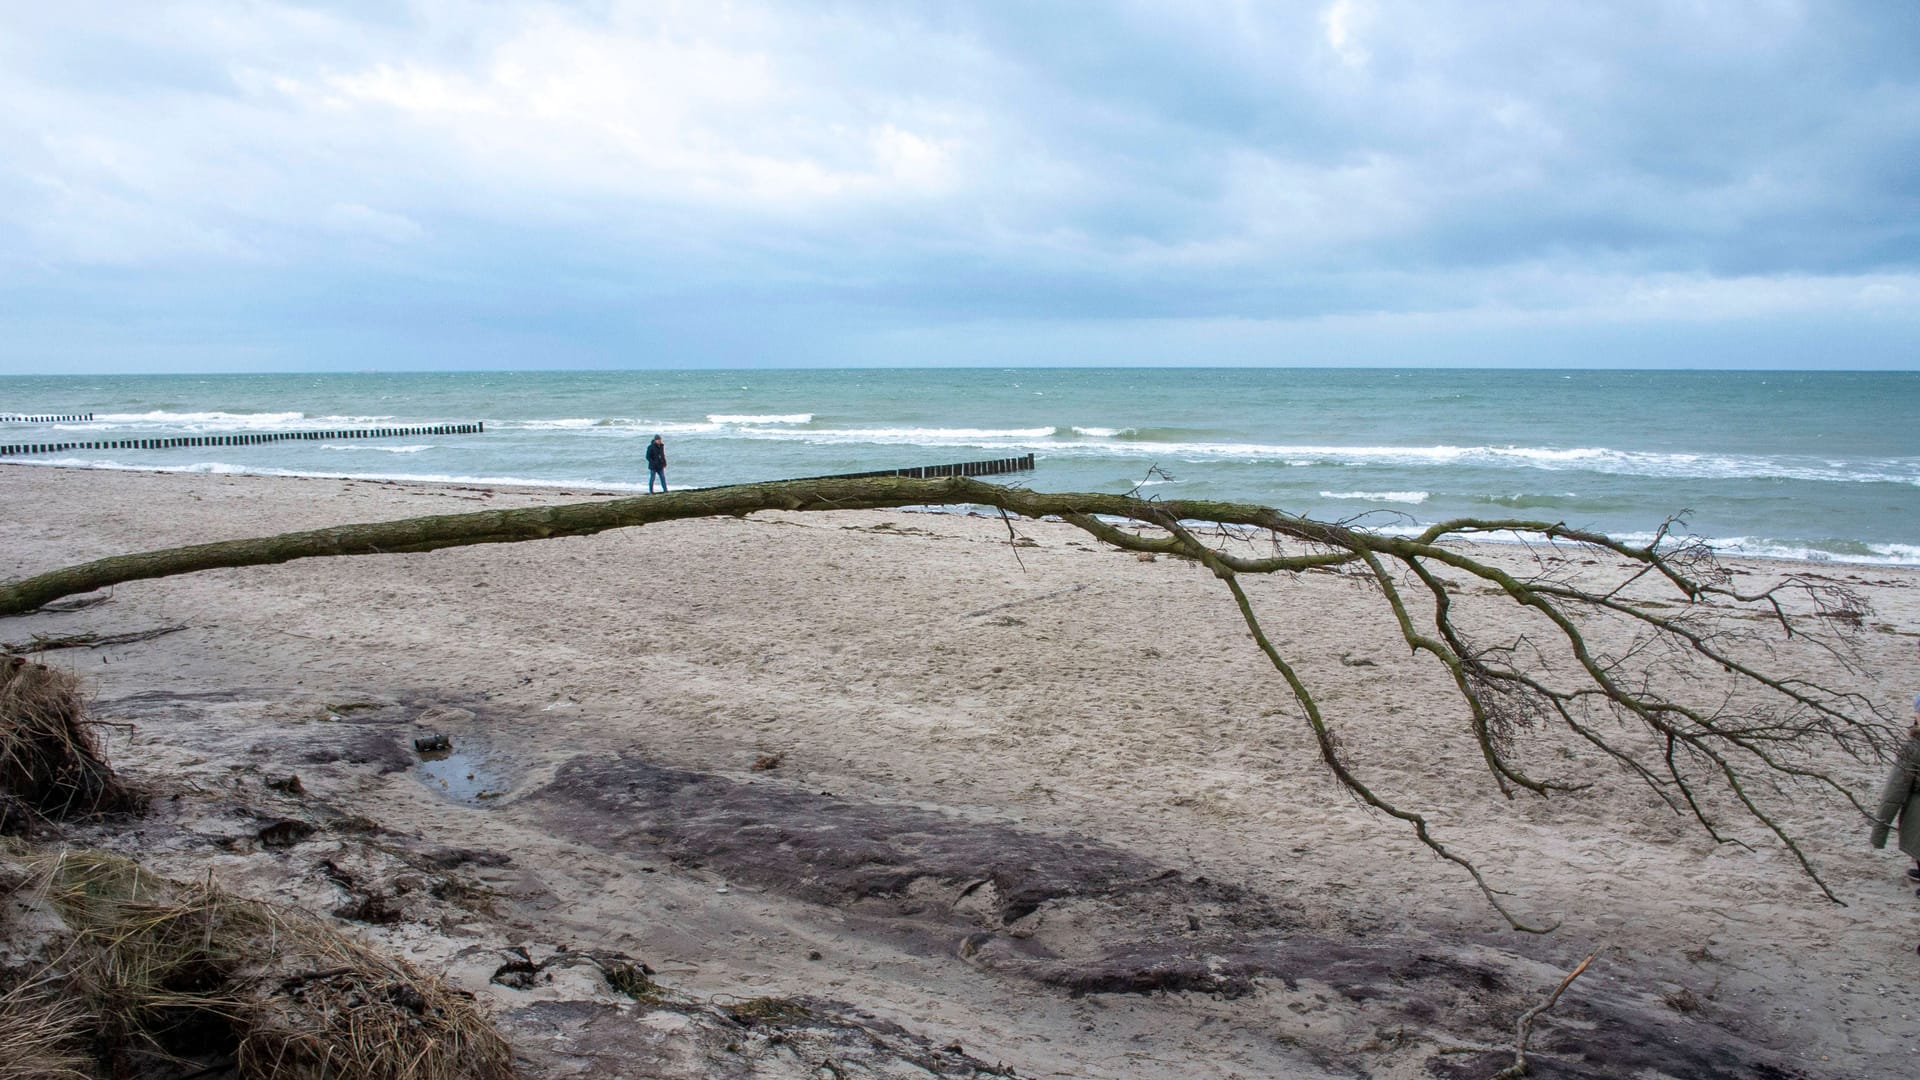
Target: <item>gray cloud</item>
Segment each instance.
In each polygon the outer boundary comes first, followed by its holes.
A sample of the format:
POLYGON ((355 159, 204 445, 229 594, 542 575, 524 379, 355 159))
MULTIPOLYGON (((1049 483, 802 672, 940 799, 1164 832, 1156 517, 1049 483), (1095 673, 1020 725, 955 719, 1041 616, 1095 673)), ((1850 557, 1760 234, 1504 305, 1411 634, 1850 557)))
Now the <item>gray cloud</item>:
POLYGON ((0 372, 41 370, 56 353, 138 368, 201 354, 235 366, 364 366, 486 363, 765 362, 1087 362, 1159 348, 1167 361, 1423 362, 1422 339, 1447 361, 1619 363, 1624 341, 1684 337, 1696 362, 1911 367, 1920 335, 1920 8, 1877 4, 1504 5, 1347 0, 1316 4, 756 4, 662 10, 639 3, 494 5, 425 0, 414 5, 9 7, 0 23, 0 292, 0 372), (1815 328, 1855 353, 1812 356, 1815 328))

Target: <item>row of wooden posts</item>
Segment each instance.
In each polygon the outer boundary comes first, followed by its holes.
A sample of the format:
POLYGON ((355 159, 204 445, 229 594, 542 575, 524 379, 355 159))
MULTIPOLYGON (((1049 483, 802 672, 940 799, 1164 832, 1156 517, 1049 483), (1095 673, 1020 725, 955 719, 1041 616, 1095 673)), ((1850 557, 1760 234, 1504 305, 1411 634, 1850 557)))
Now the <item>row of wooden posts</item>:
MULTIPOLYGON (((319 440, 483 434, 484 422, 455 424, 415 427, 322 431, 266 432, 227 435, 162 437, 134 439, 48 443, 0 444, 0 456, 83 451, 253 445, 292 440, 319 440)), ((882 477, 938 478, 955 476, 974 477, 1032 470, 1036 467, 1033 453, 1018 457, 817 476, 806 479, 848 479, 882 477)), ((93 413, 64 416, 0 416, 0 422, 68 422, 91 421, 93 413)))
POLYGON ((116 440, 0 445, 0 456, 63 452, 131 449, 167 449, 180 447, 241 446, 293 440, 324 440, 481 434, 484 430, 483 422, 415 427, 322 431, 264 432, 228 435, 166 437, 116 440))
POLYGON ((938 478, 956 476, 973 477, 1031 470, 1035 468, 1035 456, 1030 453, 1020 457, 997 459, 941 465, 836 474, 807 478, 812 479, 848 479, 878 477, 938 478))

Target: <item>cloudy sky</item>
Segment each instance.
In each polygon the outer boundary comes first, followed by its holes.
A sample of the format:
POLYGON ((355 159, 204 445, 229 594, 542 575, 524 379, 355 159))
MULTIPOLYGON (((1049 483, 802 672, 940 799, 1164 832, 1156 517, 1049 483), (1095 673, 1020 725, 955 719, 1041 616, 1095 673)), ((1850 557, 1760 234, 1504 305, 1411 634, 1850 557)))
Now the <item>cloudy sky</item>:
POLYGON ((0 372, 1080 364, 1320 364, 1920 368, 1920 3, 1766 0, 1527 3, 1427 0, 912 3, 494 3, 378 1, 0 4, 0 372))

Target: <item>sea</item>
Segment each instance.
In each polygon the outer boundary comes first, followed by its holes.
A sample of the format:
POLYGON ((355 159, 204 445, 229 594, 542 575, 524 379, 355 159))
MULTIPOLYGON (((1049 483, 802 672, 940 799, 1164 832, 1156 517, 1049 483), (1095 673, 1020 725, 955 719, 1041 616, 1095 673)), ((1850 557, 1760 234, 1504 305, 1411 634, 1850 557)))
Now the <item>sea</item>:
POLYGON ((1920 372, 1189 368, 1034 368, 0 376, 0 416, 93 415, 86 422, 0 423, 0 445, 483 422, 482 434, 295 441, 236 446, 34 454, 0 459, 37 466, 336 477, 645 492, 644 446, 661 434, 675 487, 701 487, 1034 454, 1035 469, 996 479, 1045 491, 1137 492, 1145 498, 1239 500, 1396 534, 1457 517, 1553 521, 1643 542, 1671 518, 1728 555, 1920 566, 1920 372))

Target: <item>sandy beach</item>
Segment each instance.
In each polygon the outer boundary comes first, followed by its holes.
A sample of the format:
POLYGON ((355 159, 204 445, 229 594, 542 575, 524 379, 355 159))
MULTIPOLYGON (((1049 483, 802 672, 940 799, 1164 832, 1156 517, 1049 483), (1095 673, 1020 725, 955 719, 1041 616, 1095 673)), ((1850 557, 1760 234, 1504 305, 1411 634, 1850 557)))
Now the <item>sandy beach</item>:
MULTIPOLYGON (((46 651, 39 658, 85 680, 117 769, 158 792, 147 818, 121 827, 72 826, 71 839, 135 855, 156 872, 310 909, 470 991, 511 1041, 524 1076, 1487 1077, 1511 1060, 1514 1024, 1590 952, 1597 958, 1535 1031, 1536 1076, 1907 1077, 1920 1050, 1920 901, 1850 807, 1808 792, 1781 815, 1844 906, 1826 900, 1780 845, 1748 827, 1720 846, 1591 750, 1547 731, 1519 748, 1524 761, 1592 786, 1550 798, 1504 798, 1490 781, 1445 672, 1408 654, 1375 591, 1333 574, 1250 585, 1268 632, 1316 688, 1356 769, 1476 863, 1519 915, 1559 925, 1545 936, 1514 933, 1459 870, 1341 790, 1220 582, 1190 563, 1113 551, 1068 525, 955 514, 855 511, 687 521, 570 539, 213 571, 116 587, 109 602, 0 620, 0 643, 183 628, 128 645, 46 651), (636 1002, 576 957, 621 954, 647 964, 671 998, 636 1002), (258 841, 276 820, 315 827, 295 844, 258 841), (414 738, 446 734, 454 756, 422 762, 414 738), (790 1002, 791 1013, 740 1019, 745 1003, 790 1002), (294 774, 298 794, 265 786, 294 774)), ((608 493, 0 466, 0 576, 15 578, 109 555, 338 524, 605 497, 608 493)), ((1812 573, 1853 586, 1871 602, 1856 670, 1808 652, 1782 656, 1903 716, 1919 683, 1920 571, 1845 564, 1743 563, 1743 582, 1812 573)), ((1837 757, 1824 762, 1871 799, 1884 768, 1837 757)), ((1494 607, 1468 583, 1461 603, 1494 607)))

